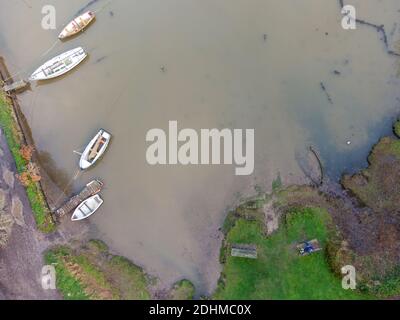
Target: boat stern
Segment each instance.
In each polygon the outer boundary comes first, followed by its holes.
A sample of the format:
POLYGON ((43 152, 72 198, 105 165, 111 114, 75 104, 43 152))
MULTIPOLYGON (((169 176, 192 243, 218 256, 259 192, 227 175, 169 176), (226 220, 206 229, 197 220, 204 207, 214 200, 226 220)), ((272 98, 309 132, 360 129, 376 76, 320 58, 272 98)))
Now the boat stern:
POLYGON ((106 139, 107 141, 111 139, 112 136, 111 133, 107 132, 106 130, 102 129, 102 137, 106 139))
POLYGON ((79 163, 79 166, 82 171, 87 169, 93 164, 89 162, 84 159, 81 159, 79 163))

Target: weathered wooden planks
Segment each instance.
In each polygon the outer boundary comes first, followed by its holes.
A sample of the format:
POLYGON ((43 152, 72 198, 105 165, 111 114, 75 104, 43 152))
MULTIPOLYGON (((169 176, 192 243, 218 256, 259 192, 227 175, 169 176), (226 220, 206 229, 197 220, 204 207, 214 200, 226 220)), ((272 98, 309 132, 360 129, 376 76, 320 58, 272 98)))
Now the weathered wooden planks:
POLYGON ((65 215, 75 209, 81 203, 88 198, 100 192, 104 184, 100 180, 96 179, 87 184, 83 190, 78 194, 74 196, 61 207, 55 211, 55 214, 59 217, 61 217, 65 215))

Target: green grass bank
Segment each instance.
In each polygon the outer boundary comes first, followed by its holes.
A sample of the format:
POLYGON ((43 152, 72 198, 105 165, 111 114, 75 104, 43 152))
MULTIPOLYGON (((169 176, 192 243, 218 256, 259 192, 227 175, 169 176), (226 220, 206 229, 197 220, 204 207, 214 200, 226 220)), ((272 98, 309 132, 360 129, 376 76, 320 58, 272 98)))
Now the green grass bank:
MULTIPOLYGON (((10 150, 14 158, 18 174, 23 174, 27 172, 29 163, 21 154, 21 149, 24 145, 23 141, 23 137, 15 114, 11 102, 4 93, 0 91, 0 125, 6 138, 10 150)), ((55 224, 51 216, 51 214, 46 202, 45 197, 39 183, 37 182, 30 181, 25 185, 28 198, 30 202, 35 219, 39 230, 45 233, 52 233, 55 229, 55 224)))

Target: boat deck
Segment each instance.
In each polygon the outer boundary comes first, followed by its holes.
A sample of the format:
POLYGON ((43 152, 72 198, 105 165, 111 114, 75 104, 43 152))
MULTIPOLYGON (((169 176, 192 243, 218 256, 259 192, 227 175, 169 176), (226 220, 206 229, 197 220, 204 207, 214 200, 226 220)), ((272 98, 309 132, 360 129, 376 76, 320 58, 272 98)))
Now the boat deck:
POLYGON ((55 212, 56 216, 61 217, 72 211, 77 207, 85 200, 92 196, 98 194, 101 190, 104 184, 100 180, 96 179, 91 182, 85 186, 85 188, 78 194, 74 196, 62 206, 58 209, 55 212))

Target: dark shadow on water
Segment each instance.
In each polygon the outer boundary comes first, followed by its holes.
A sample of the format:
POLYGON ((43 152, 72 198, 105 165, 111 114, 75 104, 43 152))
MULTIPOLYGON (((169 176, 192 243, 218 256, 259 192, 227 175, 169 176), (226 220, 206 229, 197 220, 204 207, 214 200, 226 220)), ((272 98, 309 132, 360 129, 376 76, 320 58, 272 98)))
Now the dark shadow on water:
POLYGON ((48 176, 51 180, 60 190, 64 190, 64 192, 68 195, 72 193, 72 187, 70 183, 71 178, 66 171, 62 170, 63 169, 58 168, 56 163, 48 152, 42 151, 38 154, 40 165, 46 172, 48 176))
POLYGON ((387 116, 376 123, 367 127, 368 131, 368 142, 361 146, 355 148, 352 144, 347 146, 346 145, 347 150, 339 150, 332 140, 331 137, 327 131, 327 127, 322 119, 317 119, 318 115, 314 114, 312 121, 308 118, 308 123, 313 123, 313 125, 308 127, 312 141, 310 143, 317 148, 318 151, 323 163, 324 174, 333 181, 338 182, 344 174, 353 174, 368 166, 367 158, 370 153, 373 146, 384 136, 393 136, 393 132, 392 128, 394 123, 398 117, 398 114, 391 115, 387 116))

